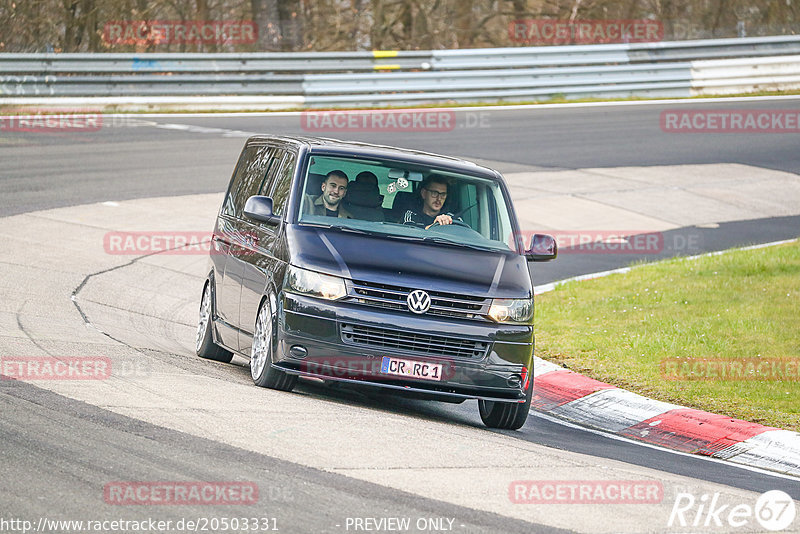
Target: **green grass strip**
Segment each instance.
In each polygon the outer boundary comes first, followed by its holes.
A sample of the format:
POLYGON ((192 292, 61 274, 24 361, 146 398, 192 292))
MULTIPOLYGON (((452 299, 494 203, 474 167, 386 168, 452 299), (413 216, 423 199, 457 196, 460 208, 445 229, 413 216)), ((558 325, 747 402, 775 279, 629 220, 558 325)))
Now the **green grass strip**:
POLYGON ((637 267, 626 273, 588 281, 567 283, 536 298, 537 355, 581 373, 653 398, 800 432, 800 244, 800 240, 787 244, 752 250, 736 250, 717 255, 678 259, 637 267))

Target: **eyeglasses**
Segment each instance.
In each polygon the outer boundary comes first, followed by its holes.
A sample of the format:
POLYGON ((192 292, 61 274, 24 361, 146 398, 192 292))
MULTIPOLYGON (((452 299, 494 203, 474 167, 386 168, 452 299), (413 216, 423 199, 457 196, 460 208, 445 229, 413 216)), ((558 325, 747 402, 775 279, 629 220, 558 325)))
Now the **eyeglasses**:
POLYGON ((446 191, 444 192, 437 191, 426 188, 423 188, 432 196, 434 200, 442 199, 446 198, 447 194, 448 194, 446 191))

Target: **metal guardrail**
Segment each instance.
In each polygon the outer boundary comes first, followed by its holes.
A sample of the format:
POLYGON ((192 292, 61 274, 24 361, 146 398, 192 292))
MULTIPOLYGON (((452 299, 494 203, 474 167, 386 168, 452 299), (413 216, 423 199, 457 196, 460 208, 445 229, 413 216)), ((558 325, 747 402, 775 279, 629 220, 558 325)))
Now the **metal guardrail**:
POLYGON ((439 70, 494 68, 500 65, 507 68, 568 65, 650 63, 669 61, 688 61, 706 59, 722 59, 736 57, 755 57, 800 54, 800 36, 773 36, 741 39, 723 39, 624 44, 501 48, 466 50, 445 50, 433 52, 433 68, 439 70))
POLYGON ((752 58, 768 56, 789 55, 800 54, 800 36, 794 35, 768 37, 682 41, 666 43, 639 43, 630 45, 628 53, 631 62, 684 61, 739 58, 748 57, 752 58))
POLYGON ((441 72, 395 73, 390 75, 360 74, 313 75, 305 78, 303 86, 306 95, 367 93, 396 91, 401 86, 404 92, 425 91, 444 86, 450 91, 467 90, 479 88, 488 89, 569 86, 628 83, 647 83, 652 80, 669 81, 682 80, 691 81, 691 63, 676 63, 663 65, 652 65, 589 67, 548 68, 538 69, 517 69, 441 72))
POLYGON ((0 54, 0 105, 38 97, 151 98, 234 95, 290 98, 293 105, 320 106, 374 106, 405 103, 540 100, 560 95, 568 98, 634 96, 682 97, 697 94, 721 94, 756 90, 800 88, 800 36, 770 37, 658 43, 430 51, 231 54, 0 54))
POLYGON ((303 73, 326 72, 359 72, 379 70, 419 69, 423 63, 430 63, 432 56, 430 51, 367 51, 359 52, 273 53, 221 53, 211 54, 189 53, 149 53, 145 54, 111 53, 85 54, 0 54, 0 74, 37 75, 64 74, 81 74, 198 73, 303 73))
POLYGON ((800 55, 788 56, 764 57, 755 62, 750 59, 741 59, 698 61, 692 63, 692 78, 691 83, 693 94, 702 95, 725 94, 733 94, 757 90, 790 90, 800 87, 800 55))
MULTIPOLYGON (((18 88, 22 88, 25 95, 48 96, 84 96, 88 97, 142 95, 262 95, 266 94, 279 95, 298 95, 302 93, 304 75, 272 75, 260 73, 256 75, 207 75, 199 74, 155 75, 151 74, 132 76, 113 75, 104 77, 90 76, 29 76, 21 77, 13 82, 18 88)), ((0 84, 0 95, 4 92, 0 84)))

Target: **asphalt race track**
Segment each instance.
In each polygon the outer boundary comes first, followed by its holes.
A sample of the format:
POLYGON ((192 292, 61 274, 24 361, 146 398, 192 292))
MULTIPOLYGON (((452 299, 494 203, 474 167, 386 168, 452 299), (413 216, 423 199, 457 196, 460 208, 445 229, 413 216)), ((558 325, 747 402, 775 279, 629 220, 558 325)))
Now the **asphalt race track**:
POLYGON ((760 528, 666 525, 677 493, 718 494, 729 504, 751 503, 763 492, 779 488, 800 501, 800 481, 622 441, 552 421, 534 413, 519 432, 489 432, 482 427, 474 402, 454 405, 375 395, 367 391, 304 382, 293 395, 253 388, 245 359, 226 366, 198 359, 191 351, 204 257, 109 257, 99 246, 103 233, 115 229, 209 229, 245 137, 253 133, 324 135, 427 150, 477 160, 508 174, 520 218, 530 227, 561 230, 588 229, 596 212, 566 211, 563 219, 579 221, 568 229, 563 222, 548 224, 549 213, 579 198, 607 216, 605 229, 623 229, 655 219, 665 246, 629 254, 563 254, 557 262, 531 269, 536 285, 637 262, 797 238, 800 234, 800 185, 800 136, 793 134, 674 134, 660 130, 660 112, 673 109, 797 109, 800 97, 765 101, 457 111, 455 128, 446 132, 311 132, 296 114, 195 116, 107 116, 101 129, 91 132, 0 132, 0 204, 4 306, 0 307, 0 356, 101 354, 125 365, 145 362, 146 372, 95 385, 0 381, 0 519, 161 519, 256 516, 273 518, 282 532, 344 532, 358 530, 354 518, 408 517, 426 527, 415 531, 500 532, 684 532, 751 532, 760 528), (509 502, 510 480, 604 480, 657 480, 664 484, 664 500, 659 505, 552 504, 537 507, 509 502), (103 487, 113 481, 185 481, 251 481, 259 485, 259 505, 115 506, 103 501, 103 487), (717 211, 704 212, 664 203, 663 191, 690 191, 698 203, 713 197, 717 211), (720 174, 718 183, 694 191, 680 180, 680 169, 720 174), (673 177, 676 181, 662 184, 663 178, 629 187, 621 184, 632 171, 673 177), (582 184, 583 194, 559 191, 557 183, 582 184), (734 180, 742 196, 733 198, 725 181, 734 180), (617 203, 599 184, 613 184, 617 203), (136 287, 146 277, 153 287, 136 287))
POLYGON ((0 184, 0 216, 47 208, 90 203, 99 201, 216 192, 224 189, 244 140, 239 137, 254 133, 320 135, 399 146, 486 161, 503 173, 531 169, 565 169, 688 164, 738 163, 793 173, 800 173, 800 155, 795 134, 736 134, 714 135, 664 133, 660 127, 660 112, 673 109, 789 109, 798 105, 797 98, 755 103, 705 104, 701 101, 680 106, 675 104, 530 110, 492 110, 459 112, 456 116, 457 126, 452 132, 329 132, 303 128, 298 115, 223 116, 140 118, 135 116, 106 119, 102 130, 78 134, 3 133, 3 180, 0 184))

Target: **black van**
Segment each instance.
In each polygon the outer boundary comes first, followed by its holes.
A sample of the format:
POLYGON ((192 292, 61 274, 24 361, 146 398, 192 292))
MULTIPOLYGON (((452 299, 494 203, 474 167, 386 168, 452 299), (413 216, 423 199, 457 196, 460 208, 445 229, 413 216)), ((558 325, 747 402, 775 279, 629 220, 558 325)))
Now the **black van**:
POLYGON ((234 352, 249 358, 252 377, 257 385, 290 392, 300 376, 353 383, 451 402, 478 399, 481 419, 488 427, 518 429, 525 423, 531 402, 534 337, 533 328, 533 293, 527 262, 554 260, 558 251, 552 236, 535 234, 526 250, 505 183, 498 172, 460 159, 404 149, 319 138, 258 136, 248 139, 240 156, 218 216, 213 235, 209 265, 201 302, 195 350, 202 357, 230 363, 234 352))

